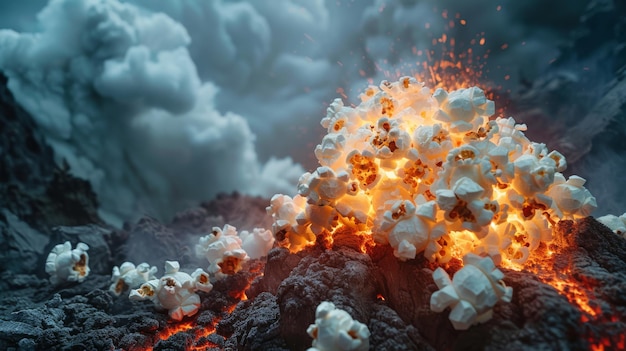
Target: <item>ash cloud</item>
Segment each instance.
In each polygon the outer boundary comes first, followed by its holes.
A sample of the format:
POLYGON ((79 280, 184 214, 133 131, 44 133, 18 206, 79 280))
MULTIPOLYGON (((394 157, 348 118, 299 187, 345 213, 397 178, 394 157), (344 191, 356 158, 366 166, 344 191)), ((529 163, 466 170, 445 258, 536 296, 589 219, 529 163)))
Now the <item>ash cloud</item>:
POLYGON ((32 114, 55 150, 58 162, 67 162, 75 175, 90 180, 101 201, 101 215, 112 222, 144 211, 165 218, 176 210, 210 198, 220 192, 239 191, 255 195, 269 196, 276 192, 290 192, 302 168, 287 159, 271 159, 264 164, 260 162, 254 147, 255 136, 244 118, 234 113, 220 113, 214 105, 219 88, 211 82, 201 80, 187 47, 192 40, 184 26, 162 13, 148 12, 133 5, 112 1, 53 0, 37 17, 42 30, 37 33, 20 33, 10 30, 0 31, 0 68, 9 78, 9 86, 19 104, 32 114))
MULTIPOLYGON (((159 1, 141 0, 63 1, 53 0, 33 24, 27 20, 35 17, 32 3, 4 5, 19 21, 0 16, 0 27, 9 27, 23 33, 4 31, 0 37, 0 69, 11 77, 11 91, 45 128, 60 159, 66 158, 76 174, 90 180, 96 189, 104 209, 121 218, 143 211, 164 217, 185 206, 231 190, 268 196, 276 192, 293 193, 301 169, 290 160, 295 160, 310 170, 317 166, 312 150, 324 134, 319 122, 329 102, 344 93, 347 103, 356 103, 358 94, 371 82, 419 72, 426 55, 417 56, 415 51, 435 50, 431 60, 440 59, 444 45, 431 43, 445 33, 456 41, 455 54, 473 49, 475 70, 484 62, 483 76, 474 84, 497 87, 496 94, 514 94, 552 69, 563 48, 572 45, 572 35, 589 1, 500 1, 370 0, 366 1, 326 0, 203 1, 199 0, 159 1)), ((590 190, 596 181, 586 155, 575 170, 587 179, 590 190)), ((536 122, 550 124, 551 119, 567 121, 561 125, 574 124, 583 115, 549 116, 536 122)), ((602 203, 624 203, 612 192, 595 193, 604 214, 602 203)), ((532 124, 529 131, 546 129, 532 124)))

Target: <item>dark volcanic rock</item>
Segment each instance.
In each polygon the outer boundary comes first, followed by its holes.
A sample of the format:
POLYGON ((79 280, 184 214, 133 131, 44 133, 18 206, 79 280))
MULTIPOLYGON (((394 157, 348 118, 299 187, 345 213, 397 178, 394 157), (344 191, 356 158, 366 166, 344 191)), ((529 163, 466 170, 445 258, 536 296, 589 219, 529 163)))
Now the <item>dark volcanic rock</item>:
POLYGON ((322 301, 331 301, 339 308, 347 311, 354 319, 365 323, 369 320, 371 304, 376 300, 377 288, 372 278, 374 267, 369 256, 355 251, 343 249, 339 251, 330 250, 323 252, 318 256, 305 256, 292 271, 289 277, 283 281, 278 290, 277 296, 280 309, 280 315, 281 333, 291 350, 303 350, 310 346, 311 339, 306 332, 307 327, 315 321, 315 310, 322 301))
POLYGON ((38 130, 31 116, 18 105, 7 87, 7 78, 0 73, 0 156, 0 223, 0 246, 4 248, 0 253, 0 266, 13 273, 42 273, 45 250, 50 240, 51 228, 62 225, 69 226, 88 224, 102 225, 97 214, 97 203, 95 195, 87 182, 71 176, 68 169, 57 167, 52 150, 45 142, 45 138, 38 130))
POLYGON ((233 349, 250 351, 251 350, 288 350, 280 332, 280 313, 276 297, 269 293, 265 292, 260 294, 253 300, 246 301, 240 304, 232 314, 218 324, 217 329, 218 333, 227 336, 227 341, 225 346, 233 349), (249 316, 249 318, 241 318, 241 316, 249 316))

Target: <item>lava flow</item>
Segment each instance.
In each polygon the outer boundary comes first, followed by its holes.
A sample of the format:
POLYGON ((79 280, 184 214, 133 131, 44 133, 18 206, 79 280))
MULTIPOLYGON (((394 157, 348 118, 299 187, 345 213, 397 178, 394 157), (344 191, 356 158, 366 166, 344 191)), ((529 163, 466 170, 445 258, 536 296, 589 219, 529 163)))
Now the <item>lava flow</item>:
POLYGON ((246 290, 250 288, 251 282, 256 278, 262 276, 263 263, 256 261, 246 265, 245 271, 225 278, 216 282, 214 289, 203 298, 204 303, 197 314, 180 322, 170 322, 162 329, 158 331, 152 339, 152 345, 147 345, 132 351, 152 351, 162 343, 172 342, 179 349, 187 351, 202 351, 214 348, 222 348, 223 340, 220 344, 221 336, 212 340, 211 336, 216 333, 217 324, 227 316, 233 313, 240 301, 247 301, 246 290))

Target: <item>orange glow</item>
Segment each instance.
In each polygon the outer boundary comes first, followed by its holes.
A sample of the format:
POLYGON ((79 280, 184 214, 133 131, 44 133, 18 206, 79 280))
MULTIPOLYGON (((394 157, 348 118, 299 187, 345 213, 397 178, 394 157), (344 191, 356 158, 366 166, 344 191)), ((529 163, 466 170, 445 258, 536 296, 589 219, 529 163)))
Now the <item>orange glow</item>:
POLYGON ((577 281, 571 276, 571 272, 567 271, 562 274, 564 277, 556 278, 547 278, 540 277, 545 283, 554 287, 560 294, 564 296, 573 304, 579 307, 579 309, 588 315, 588 316, 583 315, 582 319, 587 319, 590 317, 595 317, 599 312, 589 304, 590 300, 589 296, 587 296, 587 289, 581 288, 581 283, 577 281))
MULTIPOLYGON (((216 329, 215 326, 219 322, 219 318, 217 318, 212 321, 211 325, 201 326, 196 325, 195 321, 187 321, 174 324, 170 324, 158 333, 156 341, 167 340, 174 335, 183 332, 193 334, 195 340, 193 345, 186 349, 188 351, 202 351, 212 347, 216 347, 220 346, 204 340, 210 335, 214 333, 216 329)), ((149 346, 142 350, 146 351, 152 351, 153 347, 149 346)))

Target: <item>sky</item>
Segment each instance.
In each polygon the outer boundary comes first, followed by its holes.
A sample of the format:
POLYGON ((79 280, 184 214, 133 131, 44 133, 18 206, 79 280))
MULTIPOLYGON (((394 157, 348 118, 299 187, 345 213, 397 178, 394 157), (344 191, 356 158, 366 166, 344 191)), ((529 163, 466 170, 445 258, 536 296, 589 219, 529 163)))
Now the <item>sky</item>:
POLYGON ((0 1, 0 6, 0 70, 9 77, 9 87, 20 105, 33 115, 60 161, 67 161, 75 175, 89 180, 99 197, 102 217, 115 225, 145 213, 166 220, 179 210, 231 191, 268 197, 276 193, 294 195, 300 174, 317 166, 312 150, 325 133, 319 123, 333 99, 341 96, 347 104, 358 104, 357 96, 370 84, 407 75, 428 76, 422 63, 432 65, 453 53, 457 58, 471 48, 473 60, 466 66, 483 74, 472 77, 471 83, 505 94, 514 94, 522 85, 541 76, 558 56, 560 47, 566 45, 585 5, 585 1, 530 1, 342 0, 170 0, 56 0, 0 1))

